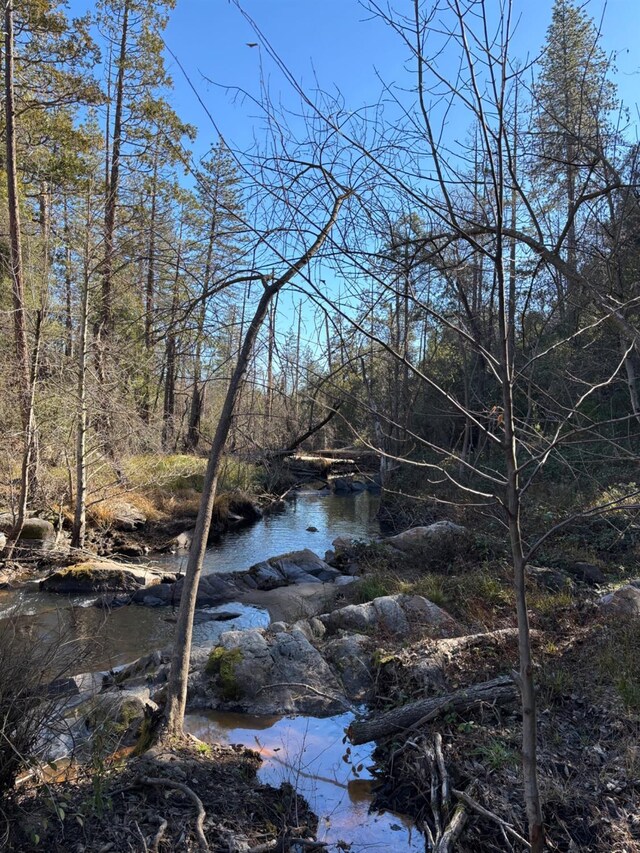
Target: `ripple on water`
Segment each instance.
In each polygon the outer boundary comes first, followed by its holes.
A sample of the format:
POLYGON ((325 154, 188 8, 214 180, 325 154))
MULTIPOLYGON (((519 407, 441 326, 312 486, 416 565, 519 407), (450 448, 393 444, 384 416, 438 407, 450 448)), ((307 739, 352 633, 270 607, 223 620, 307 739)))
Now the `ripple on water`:
POLYGON ((408 817, 390 813, 369 812, 372 799, 369 766, 373 764, 371 745, 352 746, 348 761, 343 760, 347 747, 344 742, 345 730, 353 718, 351 714, 322 719, 307 717, 261 717, 239 714, 210 712, 187 715, 186 729, 204 741, 236 743, 258 750, 264 760, 258 774, 261 781, 277 787, 284 781, 290 782, 307 801, 319 818, 318 839, 329 843, 329 851, 339 851, 338 842, 344 841, 350 844, 352 853, 368 851, 388 852, 425 851, 425 842, 408 817), (362 771, 358 775, 354 769, 363 764, 362 771))

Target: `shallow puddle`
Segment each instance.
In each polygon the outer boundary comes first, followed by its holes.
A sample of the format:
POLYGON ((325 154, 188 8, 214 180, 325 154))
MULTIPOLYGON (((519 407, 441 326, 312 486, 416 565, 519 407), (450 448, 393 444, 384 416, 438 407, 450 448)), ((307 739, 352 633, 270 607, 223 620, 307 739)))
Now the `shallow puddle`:
POLYGON ((187 715, 186 729, 204 741, 240 744, 258 750, 264 759, 258 775, 262 782, 276 786, 287 781, 305 798, 319 819, 318 839, 327 842, 332 853, 348 849, 352 853, 406 851, 425 851, 425 841, 408 818, 396 814, 371 812, 371 775, 368 768, 373 764, 371 745, 351 746, 344 742, 345 730, 353 718, 351 714, 322 719, 307 717, 261 717, 239 714, 210 712, 187 715), (351 846, 340 846, 341 841, 351 846))

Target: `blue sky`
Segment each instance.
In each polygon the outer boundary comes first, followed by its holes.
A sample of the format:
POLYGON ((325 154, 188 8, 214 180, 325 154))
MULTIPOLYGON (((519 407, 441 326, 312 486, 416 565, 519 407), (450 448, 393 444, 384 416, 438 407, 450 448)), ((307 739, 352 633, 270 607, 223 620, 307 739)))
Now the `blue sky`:
MULTIPOLYGON (((347 109, 354 110, 377 99, 383 83, 410 87, 413 81, 407 67, 408 51, 384 23, 371 17, 357 0, 242 0, 243 9, 254 19, 298 81, 307 90, 313 90, 317 82, 324 91, 341 91, 347 109)), ((260 132, 259 108, 237 96, 236 86, 258 96, 262 79, 267 80, 273 100, 297 105, 289 87, 262 48, 246 46, 259 40, 232 0, 178 0, 165 34, 166 45, 175 53, 227 141, 235 148, 246 149, 260 132)), ((608 0, 593 0, 585 5, 589 14, 602 28, 601 46, 607 54, 617 53, 615 80, 622 100, 631 108, 632 120, 638 126, 637 102, 640 80, 640 0, 608 0)), ((523 62, 536 58, 544 42, 554 0, 514 0, 514 16, 518 21, 513 50, 523 62)), ((193 149, 196 155, 204 153, 217 137, 208 115, 170 55, 166 59, 176 87, 169 97, 180 117, 198 127, 199 138, 193 149)), ((285 327, 293 319, 292 305, 299 295, 280 301, 285 327)), ((69 0, 71 13, 80 13, 94 6, 86 0, 69 0)), ((314 280, 325 276, 337 286, 330 271, 314 271, 314 280)), ((408 8, 408 0, 396 0, 395 7, 408 8)), ((466 127, 455 127, 456 137, 464 136, 466 127)), ((495 9, 498 1, 486 4, 495 9)), ((307 334, 314 336, 311 324, 307 334)))
MULTIPOLYGON (((352 110, 376 99, 382 82, 409 85, 405 69, 407 50, 380 20, 373 20, 357 0, 243 0, 243 8, 252 16, 305 89, 315 87, 314 74, 323 90, 340 89, 352 110)), ((231 0, 177 0, 166 33, 166 43, 179 59, 228 141, 244 148, 251 140, 258 111, 219 87, 238 86, 257 95, 262 74, 268 80, 273 96, 289 99, 288 87, 260 48, 246 46, 257 38, 231 0)), ((634 114, 640 82, 640 3, 636 0, 593 0, 585 5, 589 15, 602 24, 602 47, 608 54, 616 51, 618 71, 615 76, 621 96, 634 114)), ((534 57, 541 48, 550 19, 552 0, 514 0, 515 17, 519 19, 514 46, 523 60, 534 57)), ((171 99, 180 116, 198 127, 203 148, 216 137, 210 121, 180 71, 169 57, 167 61, 176 85, 171 99)), ((94 6, 85 0, 70 0, 70 10, 76 14, 94 6)), ((405 7, 405 0, 397 0, 396 7, 405 7)))
MULTIPOLYGON (((407 50, 383 22, 373 19, 357 0, 244 0, 243 7, 257 23, 298 80, 306 88, 313 89, 316 77, 324 91, 341 90, 348 108, 355 109, 376 99, 381 89, 381 82, 410 86, 406 70, 407 50)), ((250 141, 256 121, 256 110, 233 99, 231 94, 204 80, 203 76, 221 85, 240 86, 252 93, 258 93, 262 72, 268 79, 273 95, 289 99, 288 87, 260 48, 251 48, 246 45, 256 41, 255 35, 234 4, 225 0, 178 0, 166 33, 166 42, 180 60, 227 138, 241 147, 250 141)), ((616 52, 618 70, 615 76, 622 99, 632 108, 637 102, 640 82, 640 3, 636 0, 595 0, 587 5, 588 12, 598 24, 602 21, 602 47, 609 54, 616 52)), ((518 23, 514 46, 523 61, 536 56, 543 44, 551 15, 552 0, 515 0, 514 9, 518 23)), ((203 144, 211 124, 177 67, 173 67, 177 110, 201 129, 203 144)), ((395 4, 399 9, 407 5, 401 0, 395 4)))

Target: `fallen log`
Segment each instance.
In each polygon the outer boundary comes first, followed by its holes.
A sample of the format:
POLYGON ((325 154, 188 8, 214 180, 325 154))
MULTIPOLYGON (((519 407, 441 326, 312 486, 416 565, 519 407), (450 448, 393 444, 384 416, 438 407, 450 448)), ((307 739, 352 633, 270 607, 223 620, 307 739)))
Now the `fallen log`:
POLYGON ((516 686, 510 676, 502 676, 495 679, 477 684, 440 697, 434 697, 413 702, 370 719, 351 722, 348 731, 349 738, 354 745, 362 744, 417 727, 426 723, 450 711, 463 712, 471 710, 485 704, 507 704, 516 698, 516 686))

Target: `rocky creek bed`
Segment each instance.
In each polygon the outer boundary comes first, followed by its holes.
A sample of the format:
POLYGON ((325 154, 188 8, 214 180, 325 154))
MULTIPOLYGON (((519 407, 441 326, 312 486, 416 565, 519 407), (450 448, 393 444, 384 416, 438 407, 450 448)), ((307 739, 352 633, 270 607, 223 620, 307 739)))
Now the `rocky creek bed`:
MULTIPOLYGON (((121 806, 115 828, 79 812, 76 804, 89 783, 67 777, 55 795, 70 803, 82 831, 59 818, 22 838, 20 849, 44 849, 33 842, 34 833, 54 850, 189 849, 198 845, 193 808, 168 817, 161 791, 180 778, 206 794, 204 830, 212 849, 246 851, 321 849, 340 850, 425 850, 425 840, 414 827, 432 834, 462 813, 464 828, 456 849, 470 851, 524 849, 517 837, 525 834, 518 766, 519 716, 516 688, 509 675, 516 661, 516 634, 506 608, 501 628, 473 625, 411 589, 359 600, 358 590, 368 578, 357 546, 341 537, 325 560, 305 548, 261 561, 247 571, 203 576, 188 692, 188 730, 199 738, 171 756, 153 753, 129 761, 118 775, 105 774, 103 796, 112 804, 124 789, 134 797, 135 807, 121 806), (222 792, 225 766, 231 767, 230 795, 256 805, 234 811, 222 792), (447 776, 453 793, 444 801, 431 793, 447 776), (255 748, 263 757, 262 769, 246 747, 255 748), (283 782, 279 795, 262 785, 283 782), (387 810, 382 817, 371 806, 387 810)), ((633 851, 640 849, 638 735, 638 712, 593 678, 595 662, 612 653, 637 655, 640 581, 605 590, 596 571, 557 572, 538 566, 531 573, 532 591, 542 590, 540 601, 555 607, 551 619, 534 619, 536 654, 541 663, 541 775, 552 850, 633 851)), ((168 649, 160 644, 152 651, 122 665, 58 680, 50 689, 64 700, 65 735, 45 743, 50 758, 63 759, 73 743, 78 766, 105 765, 130 752, 161 705, 168 671, 168 649), (95 735, 107 731, 107 744, 95 735)), ((110 621, 146 615, 168 626, 181 591, 180 580, 166 568, 86 565, 60 569, 41 583, 44 595, 82 595, 83 611, 110 621)), ((398 569, 422 567, 436 554, 472 556, 467 531, 449 521, 403 532, 376 546, 398 569)), ((35 792, 24 789, 14 807, 34 811, 35 792)))

